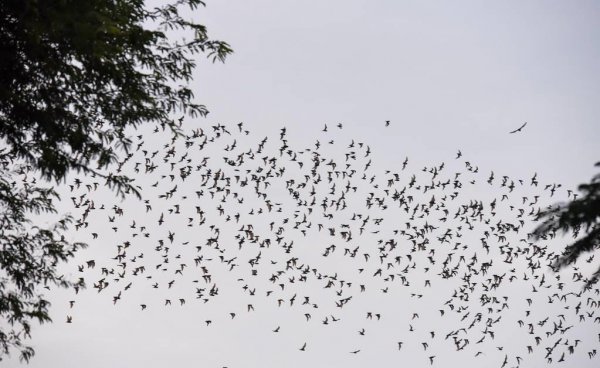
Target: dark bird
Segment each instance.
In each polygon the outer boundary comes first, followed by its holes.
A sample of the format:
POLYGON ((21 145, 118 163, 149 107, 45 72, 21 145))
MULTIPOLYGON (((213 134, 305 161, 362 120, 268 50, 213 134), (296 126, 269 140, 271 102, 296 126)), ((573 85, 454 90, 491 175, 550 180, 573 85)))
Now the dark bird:
POLYGON ((513 134, 521 131, 527 124, 527 122, 524 123, 524 124, 517 129, 514 130, 509 132, 509 134, 513 134))

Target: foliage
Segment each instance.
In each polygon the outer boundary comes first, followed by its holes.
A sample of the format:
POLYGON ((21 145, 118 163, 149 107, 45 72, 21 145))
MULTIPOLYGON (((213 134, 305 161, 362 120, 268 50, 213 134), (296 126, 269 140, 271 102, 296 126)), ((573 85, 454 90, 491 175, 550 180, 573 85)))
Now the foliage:
POLYGON ((33 356, 33 349, 23 345, 22 339, 29 337, 32 321, 49 322, 48 303, 39 290, 43 287, 56 286, 70 288, 83 287, 82 282, 70 282, 56 272, 56 266, 70 258, 84 244, 68 242, 63 236, 72 219, 64 217, 55 225, 44 228, 34 225, 34 215, 55 212, 53 201, 59 199, 54 189, 37 186, 36 180, 61 182, 72 171, 99 176, 121 197, 131 192, 140 195, 125 175, 101 174, 117 162, 120 153, 129 154, 131 143, 126 130, 150 123, 177 133, 184 116, 203 116, 208 113, 205 106, 195 103, 193 93, 187 85, 196 66, 195 55, 204 54, 214 61, 223 61, 232 51, 227 43, 209 39, 206 27, 184 17, 184 12, 206 5, 200 0, 177 0, 155 8, 147 8, 143 0, 0 0, 0 85, 0 161, 0 359, 14 347, 21 352, 21 358, 27 361, 33 356))
MULTIPOLYGON (((207 115, 206 107, 193 102, 193 93, 186 84, 192 77, 195 61, 191 58, 194 54, 205 53, 214 60, 223 60, 231 50, 225 42, 209 40, 205 26, 183 19, 179 12, 182 5, 187 5, 193 9, 204 3, 199 0, 182 0, 150 10, 146 9, 143 0, 45 0, 0 0, 2 10, 0 24, 0 43, 3 57, 0 61, 0 136, 7 143, 15 157, 24 159, 40 171, 45 178, 61 180, 70 169, 99 174, 92 164, 102 169, 116 160, 116 153, 109 146, 114 140, 127 152, 131 143, 124 132, 125 128, 151 122, 174 128, 173 114, 207 115), (168 34, 174 32, 192 32, 192 41, 171 41, 168 34)), ((115 178, 110 178, 119 191, 124 183, 115 178)))
MULTIPOLYGON (((583 194, 578 198, 574 198, 570 203, 562 203, 540 214, 540 218, 545 219, 541 225, 536 228, 534 235, 539 238, 550 236, 554 236, 559 230, 564 233, 571 232, 576 239, 583 231, 584 235, 573 243, 567 246, 562 254, 554 261, 553 268, 558 269, 562 268, 575 262, 584 253, 600 248, 600 173, 592 178, 590 183, 580 185, 579 189, 583 194)), ((597 282, 600 276, 600 267, 587 282, 588 287, 597 282)), ((600 161, 595 166, 600 167, 600 161)))
POLYGON ((55 225, 44 228, 32 224, 30 214, 56 213, 52 201, 59 198, 53 189, 35 186, 36 179, 30 173, 31 168, 23 165, 14 165, 8 154, 4 153, 0 157, 0 202, 1 206, 0 218, 0 314, 11 327, 10 331, 0 330, 0 355, 8 354, 11 347, 20 349, 22 359, 29 360, 34 353, 33 349, 22 344, 21 339, 30 337, 32 319, 40 323, 51 321, 48 312, 49 303, 38 290, 39 286, 56 285, 62 287, 83 287, 82 279, 75 283, 67 280, 56 272, 56 267, 59 262, 67 260, 78 249, 86 245, 78 242, 71 243, 66 240, 63 234, 71 220, 68 216, 64 217, 55 225))

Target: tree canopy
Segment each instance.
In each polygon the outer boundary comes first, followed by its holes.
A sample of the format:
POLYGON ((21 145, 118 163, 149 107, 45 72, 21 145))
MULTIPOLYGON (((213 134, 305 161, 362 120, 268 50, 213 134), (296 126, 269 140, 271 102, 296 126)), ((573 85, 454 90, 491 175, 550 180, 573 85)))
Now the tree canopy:
POLYGON ((186 84, 191 78, 195 65, 194 54, 205 53, 214 60, 223 60, 232 51, 226 42, 209 40, 205 26, 183 18, 180 14, 181 6, 186 5, 193 9, 205 3, 199 0, 184 0, 148 10, 142 0, 96 0, 88 1, 66 0, 2 0, 2 18, 0 22, 0 42, 3 57, 0 61, 0 82, 4 87, 0 92, 0 137, 10 148, 14 157, 24 159, 49 179, 62 179, 69 170, 95 171, 93 164, 101 168, 115 161, 115 154, 108 145, 116 139, 125 150, 130 144, 123 129, 154 121, 174 128, 173 114, 207 115, 206 107, 193 101, 193 93, 186 84), (171 39, 173 32, 183 32, 193 37, 190 41, 171 39))
MULTIPOLYGON (((575 242, 567 246, 562 254, 553 264, 553 268, 558 270, 572 264, 584 253, 600 248, 600 174, 596 174, 589 183, 581 184, 578 189, 582 192, 580 198, 575 193, 573 201, 566 203, 561 203, 540 214, 540 219, 544 220, 536 229, 534 233, 538 238, 553 236, 558 232, 566 233, 571 232, 574 238, 578 238, 575 242)), ((600 279, 600 267, 587 282, 587 286, 594 284, 600 279)), ((600 168, 600 161, 595 166, 600 168)))
POLYGON ((184 116, 205 116, 208 112, 205 106, 195 102, 193 93, 188 85, 196 65, 195 55, 204 54, 213 61, 222 61, 233 51, 226 42, 210 39, 205 26, 187 18, 186 13, 206 4, 200 0, 176 0, 151 9, 141 0, 0 0, 0 85, 0 176, 0 318, 9 328, 0 330, 0 358, 15 348, 20 351, 22 359, 29 360, 35 351, 21 342, 30 335, 30 320, 49 321, 48 302, 39 291, 43 286, 82 287, 82 281, 68 281, 56 271, 57 263, 68 260, 83 244, 66 241, 64 234, 70 222, 70 217, 62 217, 55 226, 44 228, 35 226, 32 219, 36 214, 56 212, 53 202, 59 195, 49 186, 39 186, 36 178, 60 183, 71 170, 104 177, 108 185, 121 196, 133 189, 127 176, 103 175, 100 171, 115 163, 120 153, 129 151, 131 143, 126 130, 151 122, 176 132, 184 116))

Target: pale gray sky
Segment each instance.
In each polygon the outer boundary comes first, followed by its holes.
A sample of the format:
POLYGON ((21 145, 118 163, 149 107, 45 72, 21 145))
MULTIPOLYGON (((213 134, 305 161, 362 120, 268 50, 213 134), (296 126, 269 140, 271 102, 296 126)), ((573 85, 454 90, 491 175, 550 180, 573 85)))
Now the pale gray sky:
MULTIPOLYGON (((371 146, 374 173, 383 179, 383 169, 398 172, 406 155, 410 161, 407 172, 425 178, 422 168, 447 162, 446 176, 464 168, 463 161, 453 160, 458 150, 479 169, 478 184, 463 190, 465 196, 488 201, 502 192, 485 184, 489 172, 527 180, 537 171, 540 183, 563 183, 559 198, 565 199, 565 190, 587 180, 595 173, 593 165, 599 159, 600 73, 600 2, 584 1, 425 2, 421 1, 268 1, 212 0, 198 15, 213 37, 228 41, 236 52, 222 65, 200 62, 193 87, 198 99, 212 111, 208 118, 186 123, 210 131, 210 125, 225 123, 232 132, 241 121, 252 134, 237 139, 239 147, 254 148, 264 136, 270 136, 268 155, 276 152, 279 129, 287 126, 287 138, 293 149, 313 148, 319 138, 325 156, 341 160, 352 138, 371 146), (527 120, 528 124, 520 134, 507 134, 527 120), (326 123, 330 132, 321 131, 326 123), (343 122, 342 131, 334 127, 343 122), (328 147, 330 138, 337 144, 328 147)), ((225 269, 212 270, 219 278, 219 298, 206 304, 195 301, 191 283, 198 271, 189 257, 185 277, 169 291, 152 290, 151 281, 138 280, 115 307, 111 298, 124 284, 99 294, 91 287, 76 298, 64 291, 52 292, 54 323, 35 328, 31 342, 37 351, 30 367, 295 367, 429 366, 428 355, 436 355, 436 366, 500 366, 505 353, 526 356, 521 349, 530 343, 527 331, 514 326, 527 306, 523 301, 531 291, 523 286, 498 290, 497 296, 511 295, 511 311, 502 312, 507 324, 496 330, 496 339, 477 348, 474 341, 460 353, 438 335, 425 352, 420 344, 431 330, 446 331, 457 325, 456 316, 440 318, 438 311, 455 284, 439 282, 418 302, 402 287, 385 295, 377 291, 387 286, 378 281, 367 295, 358 296, 343 311, 325 302, 333 298, 316 283, 296 284, 298 296, 311 294, 324 302, 308 324, 301 309, 278 308, 263 296, 265 290, 278 287, 266 282, 257 286, 261 295, 251 299, 225 269), (323 327, 320 320, 327 310, 343 319, 334 327, 323 327), (366 311, 383 314, 380 322, 366 321, 366 311), (406 351, 397 352, 396 341, 404 341, 406 351), (186 295, 186 305, 179 307, 178 296, 186 295), (174 305, 165 309, 162 304, 168 296, 174 305), (415 335, 407 331, 410 323, 417 326, 415 335), (75 309, 69 310, 67 300, 76 300, 75 309), (246 307, 251 301, 256 310, 247 314, 246 307), (416 311, 422 315, 417 322, 410 320, 416 311), (67 314, 73 315, 73 324, 65 324, 67 314), (141 313, 140 303, 147 303, 150 308, 141 313), (306 340, 307 352, 297 351, 306 340), (230 310, 238 314, 229 322, 230 310), (480 349, 485 356, 472 357, 480 349), (278 335, 270 330, 282 326, 278 335), (356 331, 366 328, 365 337, 356 331)), ((126 213, 118 233, 112 232, 103 213, 91 227, 101 235, 93 241, 87 231, 73 232, 74 239, 88 241, 92 247, 79 255, 73 266, 95 257, 98 263, 111 264, 116 244, 123 242, 132 219, 151 228, 150 244, 137 243, 128 258, 145 246, 147 259, 166 229, 155 228, 157 214, 173 204, 157 201, 152 191, 153 213, 146 215, 143 205, 130 200, 121 205, 126 213)), ((301 254, 330 272, 357 276, 355 264, 340 256, 335 263, 325 263, 319 255, 331 240, 322 234, 309 239, 295 238, 295 246, 301 254)), ((596 367, 599 360, 589 360, 585 352, 597 347, 598 326, 590 320, 574 327, 569 339, 580 338, 584 346, 565 366, 596 367)), ((202 244, 208 235, 186 226, 184 222, 171 225, 179 239, 202 244)), ((548 312, 553 316, 561 313, 559 307, 545 304, 543 298, 534 313, 536 323, 548 312)), ((192 203, 180 199, 183 194, 194 199, 196 187, 188 182, 179 186, 179 202, 194 210, 192 203)), ((219 164, 225 154, 217 147, 189 156, 197 162, 209 154, 219 164)), ((388 232, 405 224, 398 212, 382 224, 388 232)), ((159 259, 149 261, 148 273, 164 284, 174 277, 161 275, 153 267, 159 259)), ((271 256, 263 249, 264 267, 271 272, 267 259, 285 260, 279 249, 271 256)), ((240 269, 245 269, 256 248, 240 254, 240 269)), ((414 275, 413 293, 428 275, 414 275)), ((539 366, 545 362, 539 357, 521 366, 539 366)), ((376 234, 360 246, 376 247, 376 234)), ((15 358, 2 363, 10 368, 21 366, 15 358)), ((113 203, 111 196, 100 195, 97 202, 113 203)), ((352 202, 359 212, 364 202, 352 202)), ((555 199, 544 196, 545 203, 555 203, 555 199)), ((183 258, 195 253, 182 249, 183 258)), ((475 299, 472 310, 482 309, 475 299)), ((534 193, 523 187, 523 196, 534 193)))

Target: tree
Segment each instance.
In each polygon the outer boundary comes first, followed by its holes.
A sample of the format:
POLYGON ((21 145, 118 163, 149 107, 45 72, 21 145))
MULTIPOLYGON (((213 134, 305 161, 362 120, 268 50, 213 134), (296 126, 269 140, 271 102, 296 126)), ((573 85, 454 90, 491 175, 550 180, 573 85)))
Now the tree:
POLYGON ((30 321, 49 322, 48 303, 39 291, 44 286, 83 287, 82 281, 68 281, 56 271, 57 263, 66 261, 85 244, 68 242, 63 235, 72 219, 63 216, 54 227, 35 227, 34 216, 39 213, 52 213, 56 211, 52 201, 60 198, 52 188, 36 185, 38 175, 41 183, 62 182, 70 171, 101 176, 117 195, 138 194, 127 176, 104 174, 100 172, 116 162, 120 154, 129 152, 131 142, 128 133, 143 124, 153 123, 177 133, 184 116, 205 116, 208 112, 204 105, 194 103, 194 95, 187 85, 196 66, 195 55, 204 54, 214 61, 223 61, 232 51, 226 42, 209 39, 206 27, 186 18, 182 13, 206 5, 200 0, 177 0, 152 9, 146 7, 143 0, 0 0, 0 83, 3 87, 0 91, 0 164, 0 326, 8 325, 10 330, 0 330, 0 358, 15 348, 20 351, 22 359, 27 361, 35 354, 32 348, 23 345, 22 339, 30 336, 30 321))
MULTIPOLYGON (((559 231, 565 233, 572 232, 573 237, 577 238, 583 231, 583 236, 565 248, 564 252, 554 261, 552 268, 558 270, 572 264, 584 253, 600 248, 600 173, 592 178, 590 183, 580 185, 579 190, 583 193, 578 199, 576 195, 570 203, 561 203, 540 214, 540 219, 546 219, 535 229, 534 234, 537 238, 553 237, 559 231)), ((600 267, 585 284, 588 288, 600 279, 600 267)), ((600 161, 595 166, 600 168, 600 161)))
POLYGON ((83 287, 82 279, 75 282, 67 280, 56 272, 58 262, 65 261, 86 244, 67 242, 63 234, 73 219, 65 215, 56 225, 49 228, 34 226, 29 214, 56 213, 51 199, 57 198, 56 192, 50 188, 37 187, 30 172, 31 168, 24 165, 15 164, 10 154, 2 153, 0 159, 0 252, 1 275, 0 280, 0 314, 5 323, 11 326, 10 331, 0 330, 0 356, 8 353, 10 348, 14 347, 20 350, 22 359, 29 360, 34 352, 32 348, 22 344, 21 339, 30 336, 32 319, 41 323, 50 321, 48 310, 49 303, 38 290, 41 286, 56 285, 62 287, 83 287))

